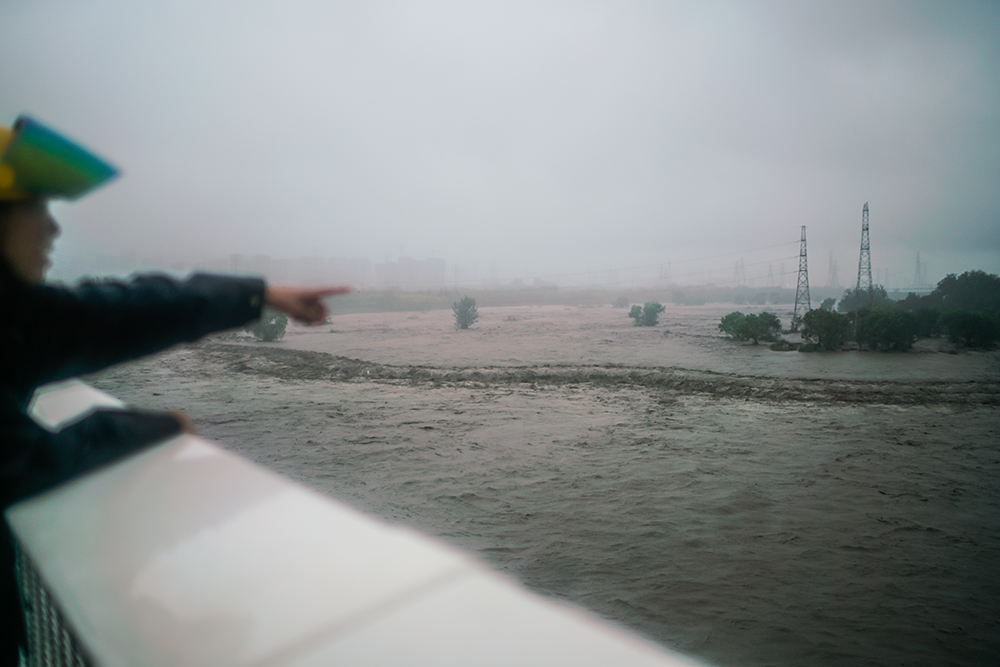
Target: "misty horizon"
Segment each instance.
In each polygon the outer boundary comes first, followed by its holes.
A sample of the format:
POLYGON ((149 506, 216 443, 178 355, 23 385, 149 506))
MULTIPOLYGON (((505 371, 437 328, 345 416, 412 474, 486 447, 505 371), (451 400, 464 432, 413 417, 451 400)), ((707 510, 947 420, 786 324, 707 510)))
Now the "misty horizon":
MULTIPOLYGON (((367 258, 326 257, 316 255, 291 258, 277 258, 262 254, 249 256, 238 254, 202 261, 168 261, 160 257, 138 257, 133 252, 115 255, 103 254, 90 257, 64 257, 53 267, 50 277, 60 282, 71 283, 87 278, 124 277, 146 271, 171 273, 179 276, 198 271, 264 276, 273 282, 299 284, 350 284, 357 288, 400 289, 407 291, 462 287, 480 287, 488 289, 546 287, 619 289, 677 286, 745 287, 751 289, 796 288, 798 273, 798 255, 783 256, 779 261, 748 263, 742 258, 728 268, 698 268, 698 259, 688 260, 677 267, 688 266, 686 270, 676 271, 671 263, 563 274, 558 273, 518 276, 505 273, 496 261, 482 268, 475 264, 451 265, 439 258, 418 259, 402 256, 378 262, 367 258)), ((920 292, 930 291, 946 274, 930 279, 936 275, 918 253, 912 270, 897 277, 887 270, 872 267, 873 284, 884 286, 890 292, 913 290, 920 292)), ((845 281, 839 264, 830 256, 821 270, 808 268, 809 283, 814 287, 847 289, 856 286, 857 270, 850 273, 851 278, 845 281)))
POLYGON ((1000 275, 1000 42, 1000 7, 994 3, 717 1, 701 3, 591 2, 424 3, 393 0, 356 4, 217 0, 54 2, 7 4, 0 12, 0 68, 5 86, 0 124, 28 112, 121 167, 122 177, 80 200, 52 207, 63 228, 54 257, 56 274, 66 276, 96 256, 158 258, 166 267, 220 262, 242 256, 356 258, 380 265, 403 258, 444 260, 452 281, 548 281, 562 284, 753 283, 795 279, 800 226, 807 226, 811 284, 856 283, 863 204, 870 201, 872 278, 895 288, 976 269, 1000 275))

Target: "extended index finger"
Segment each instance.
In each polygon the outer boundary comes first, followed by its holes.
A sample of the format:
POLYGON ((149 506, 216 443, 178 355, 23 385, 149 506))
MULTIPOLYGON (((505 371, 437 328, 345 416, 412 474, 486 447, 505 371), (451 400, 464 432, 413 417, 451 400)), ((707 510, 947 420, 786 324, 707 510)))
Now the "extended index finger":
POLYGON ((315 294, 321 297, 340 295, 349 293, 353 291, 351 286, 345 285, 333 286, 321 288, 314 290, 315 294))

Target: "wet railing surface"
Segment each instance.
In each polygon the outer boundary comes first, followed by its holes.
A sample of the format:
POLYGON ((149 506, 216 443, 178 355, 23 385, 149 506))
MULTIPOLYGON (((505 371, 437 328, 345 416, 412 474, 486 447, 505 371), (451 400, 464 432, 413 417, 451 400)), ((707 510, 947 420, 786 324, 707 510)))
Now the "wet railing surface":
MULTIPOLYGON (((480 564, 475 558, 405 528, 375 519, 249 462, 201 438, 184 434, 9 509, 6 516, 18 542, 29 623, 34 636, 29 665, 91 664, 99 667, 203 665, 299 667, 337 665, 625 665, 676 666, 696 664, 577 609, 543 598, 480 564)), ((56 427, 97 405, 114 405, 116 400, 74 380, 41 393, 33 409, 38 420, 56 427)))

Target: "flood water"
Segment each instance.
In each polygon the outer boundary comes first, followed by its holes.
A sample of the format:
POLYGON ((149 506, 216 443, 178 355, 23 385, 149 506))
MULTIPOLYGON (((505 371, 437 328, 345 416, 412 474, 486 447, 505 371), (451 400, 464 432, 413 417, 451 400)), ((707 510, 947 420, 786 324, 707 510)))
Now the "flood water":
POLYGON ((292 327, 283 342, 264 344, 233 338, 185 348, 93 378, 94 384, 132 404, 186 411, 205 436, 283 474, 385 519, 405 523, 465 548, 544 594, 575 602, 709 664, 725 666, 804 665, 993 665, 1000 656, 1000 352, 941 352, 936 341, 907 354, 776 352, 723 339, 715 327, 732 306, 668 307, 656 328, 634 327, 622 309, 552 307, 480 309, 481 321, 466 331, 455 331, 451 311, 335 316, 330 324, 311 329, 292 327))

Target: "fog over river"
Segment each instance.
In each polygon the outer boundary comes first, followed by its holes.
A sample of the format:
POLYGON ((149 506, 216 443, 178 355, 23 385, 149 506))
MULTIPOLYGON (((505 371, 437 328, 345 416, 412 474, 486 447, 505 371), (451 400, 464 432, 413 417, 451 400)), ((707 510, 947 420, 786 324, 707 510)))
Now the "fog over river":
POLYGON ((713 665, 990 665, 1000 657, 1000 352, 950 352, 942 341, 922 342, 912 353, 783 353, 725 340, 716 327, 731 306, 668 307, 656 328, 634 327, 625 309, 541 307, 480 309, 481 320, 466 331, 455 330, 451 311, 340 315, 316 328, 291 326, 283 342, 264 344, 240 335, 217 338, 91 378, 97 386, 137 405, 186 411, 204 435, 274 470, 382 518, 405 523, 472 551, 544 594, 570 600, 713 665))

